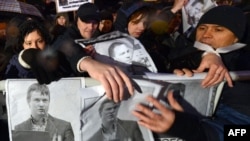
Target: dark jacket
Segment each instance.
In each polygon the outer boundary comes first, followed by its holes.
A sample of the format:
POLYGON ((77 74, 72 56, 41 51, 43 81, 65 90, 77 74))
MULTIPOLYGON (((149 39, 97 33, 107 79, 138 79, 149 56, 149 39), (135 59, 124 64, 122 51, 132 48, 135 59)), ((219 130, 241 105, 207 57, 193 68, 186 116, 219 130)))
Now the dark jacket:
MULTIPOLYGON (((234 86, 235 87, 231 88, 226 85, 224 87, 222 93, 221 101, 220 102, 229 106, 236 110, 249 116, 250 116, 250 109, 249 111, 250 103, 247 101, 250 99, 250 95, 248 94, 250 90, 250 81, 234 81, 234 86)), ((250 52, 248 48, 248 46, 245 47, 228 53, 222 54, 220 54, 222 60, 225 66, 228 70, 229 71, 245 71, 250 70, 250 52)), ((185 67, 191 69, 196 69, 198 65, 199 67, 200 60, 196 58, 202 55, 202 51, 197 50, 191 47, 189 53, 186 53, 186 55, 178 58, 177 57, 174 61, 177 63, 172 63, 173 67, 171 68, 181 68, 185 67), (190 60, 188 61, 185 60, 190 60)))
POLYGON ((14 55, 10 60, 9 63, 5 72, 4 79, 11 78, 35 78, 35 76, 33 72, 29 69, 24 69, 26 68, 22 67, 18 60, 18 54, 14 55))
MULTIPOLYGON (((50 115, 48 117, 47 123, 48 122, 46 126, 45 131, 49 132, 50 138, 52 140, 54 135, 57 134, 62 136, 62 141, 74 141, 74 135, 72 127, 70 123, 70 122, 65 121, 54 117, 50 115)), ((15 126, 15 130, 20 131, 32 131, 32 125, 31 118, 30 118, 25 121, 15 126)))
MULTIPOLYGON (((187 113, 180 112, 176 112, 176 118, 174 123, 170 130, 166 133, 170 135, 179 137, 184 139, 188 141, 201 141, 199 140, 208 141, 215 141, 219 140, 218 133, 206 121, 208 120, 213 121, 205 117, 204 118, 200 118, 194 115, 187 113)), ((250 81, 234 81, 234 86, 235 87, 231 88, 226 85, 224 86, 219 104, 224 104, 232 108, 237 111, 250 117, 250 111, 249 109, 250 105, 249 101, 250 97, 249 93, 250 89, 250 81)), ((246 50, 246 47, 241 49, 224 54, 220 54, 223 62, 229 71, 235 71, 250 70, 250 51, 246 50)), ((189 59, 196 59, 189 56, 189 59)), ((183 57, 181 60, 185 60, 183 57)), ((196 63, 200 63, 197 60, 196 63)), ((192 66, 188 67, 192 69, 192 66)), ((200 54, 200 52, 197 53, 200 54)))
MULTIPOLYGON (((224 87, 222 92, 222 96, 220 102, 224 104, 229 106, 237 111, 246 115, 250 117, 250 108, 249 110, 250 105, 249 101, 250 97, 249 93, 250 89, 250 81, 234 81, 234 86, 235 87, 231 88, 226 85, 224 87)), ((223 62, 230 72, 231 71, 239 71, 250 70, 250 51, 249 51, 246 46, 245 48, 238 50, 225 54, 221 54, 221 55, 223 62)))
MULTIPOLYGON (((123 120, 117 119, 117 129, 116 136, 118 140, 123 141, 144 141, 142 134, 138 125, 135 121, 123 120)), ((93 136, 88 139, 88 141, 108 141, 104 137, 102 129, 99 129, 93 136)))
POLYGON ((80 59, 85 56, 87 56, 87 55, 83 49, 79 44, 75 43, 76 38, 77 39, 81 39, 83 38, 80 33, 80 32, 75 24, 67 29, 63 35, 59 36, 57 40, 54 42, 53 47, 60 51, 65 55, 71 66, 72 70, 76 73, 78 72, 77 69, 77 64, 80 59))

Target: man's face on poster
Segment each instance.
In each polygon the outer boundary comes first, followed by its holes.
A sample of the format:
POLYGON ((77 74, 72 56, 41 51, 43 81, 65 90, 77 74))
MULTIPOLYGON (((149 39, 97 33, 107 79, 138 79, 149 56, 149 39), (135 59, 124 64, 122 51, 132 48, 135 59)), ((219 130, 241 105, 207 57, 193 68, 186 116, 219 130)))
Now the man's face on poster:
POLYGON ((120 105, 116 103, 111 102, 107 102, 109 103, 105 103, 103 106, 103 109, 101 113, 102 122, 111 123, 115 121, 117 117, 118 110, 120 105))
POLYGON ((114 54, 113 58, 114 60, 128 64, 131 64, 132 62, 132 57, 133 53, 132 49, 125 44, 121 44, 113 48, 113 54, 114 54))
POLYGON ((202 10, 203 6, 203 3, 199 1, 190 1, 191 4, 189 4, 185 7, 187 15, 188 15, 188 22, 191 26, 192 25, 196 26, 198 23, 200 18, 203 14, 202 10))
POLYGON ((47 115, 49 107, 49 95, 41 94, 41 92, 39 91, 34 91, 32 92, 31 93, 31 97, 29 102, 29 106, 31 110, 31 113, 33 117, 43 117, 47 115))

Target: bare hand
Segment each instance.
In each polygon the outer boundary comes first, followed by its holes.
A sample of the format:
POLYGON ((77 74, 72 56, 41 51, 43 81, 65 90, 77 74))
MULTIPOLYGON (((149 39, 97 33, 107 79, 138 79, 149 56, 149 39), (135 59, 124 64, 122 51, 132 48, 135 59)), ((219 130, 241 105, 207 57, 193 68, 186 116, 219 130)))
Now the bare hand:
POLYGON ((203 72, 207 69, 209 69, 208 73, 204 79, 201 84, 203 88, 204 87, 209 87, 218 84, 226 79, 228 83, 228 86, 233 87, 233 85, 231 77, 227 69, 224 65, 221 59, 216 55, 211 53, 204 56, 200 65, 196 70, 190 70, 185 68, 183 69, 175 69, 173 73, 179 76, 181 76, 185 75, 189 77, 193 77, 193 73, 199 73, 203 72))
MULTIPOLYGON (((136 111, 133 111, 133 115, 137 117, 138 119, 138 124, 144 126, 152 131, 159 133, 162 133, 168 131, 171 127, 175 119, 175 113, 170 109, 166 107, 156 99, 151 96, 148 96, 147 99, 148 102, 152 103, 155 108, 160 111, 160 113, 156 113, 147 107, 143 106, 144 105, 138 104, 136 107, 136 111)), ((170 91, 167 96, 169 103, 173 109, 177 110, 178 111, 183 111, 183 109, 175 99, 174 99, 172 91, 170 91)))
POLYGON ((174 69, 173 73, 177 75, 177 76, 181 76, 186 75, 184 76, 192 77, 193 75, 193 74, 192 70, 186 69, 188 68, 185 68, 181 69, 174 69))
POLYGON ((106 94, 108 98, 117 102, 121 101, 123 98, 124 91, 125 87, 127 87, 130 94, 133 95, 134 91, 134 89, 132 83, 126 74, 121 70, 117 67, 101 63, 94 60, 90 58, 84 58, 80 64, 81 71, 82 70, 87 71, 90 76, 91 77, 101 82, 106 92, 106 94))
POLYGON ((189 0, 174 0, 174 3, 172 9, 170 10, 174 13, 178 12, 188 1, 189 0))
POLYGON ((209 87, 217 84, 225 80, 223 79, 225 78, 228 84, 228 86, 233 87, 232 79, 227 69, 224 65, 220 57, 212 53, 209 53, 203 57, 202 62, 201 62, 199 67, 195 70, 192 71, 196 73, 204 72, 206 70, 204 69, 209 69, 208 73, 202 82, 201 86, 202 85, 204 87, 209 87))

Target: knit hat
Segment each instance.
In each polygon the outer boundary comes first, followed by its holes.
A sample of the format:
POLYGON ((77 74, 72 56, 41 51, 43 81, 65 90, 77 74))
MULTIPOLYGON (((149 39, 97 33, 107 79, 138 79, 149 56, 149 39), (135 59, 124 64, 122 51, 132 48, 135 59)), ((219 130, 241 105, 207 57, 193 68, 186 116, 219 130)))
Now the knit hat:
POLYGON ((202 24, 216 24, 225 27, 234 33, 235 36, 240 40, 242 39, 246 30, 246 19, 244 14, 242 10, 236 7, 224 5, 222 6, 218 6, 211 9, 202 16, 198 23, 197 27, 202 24))
POLYGON ((78 17, 83 21, 95 20, 99 22, 100 20, 100 13, 98 7, 92 3, 85 3, 81 5, 78 9, 77 13, 77 17, 78 17))
POLYGON ((120 10, 125 14, 127 18, 131 16, 134 12, 141 8, 148 6, 150 5, 148 4, 143 1, 139 1, 141 0, 137 1, 133 1, 125 3, 121 6, 120 10))

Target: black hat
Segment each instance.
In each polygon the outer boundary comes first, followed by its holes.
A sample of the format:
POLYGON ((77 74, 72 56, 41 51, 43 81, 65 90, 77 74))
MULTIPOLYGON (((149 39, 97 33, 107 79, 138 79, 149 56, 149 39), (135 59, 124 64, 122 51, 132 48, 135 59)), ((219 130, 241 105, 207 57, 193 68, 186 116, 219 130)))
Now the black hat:
POLYGON ((113 21, 113 17, 112 13, 106 10, 104 10, 100 12, 101 18, 101 20, 109 20, 113 21))
POLYGON ((198 26, 201 24, 216 24, 225 27, 234 33, 235 36, 240 40, 242 39, 246 30, 246 19, 244 14, 242 10, 236 7, 224 5, 222 6, 218 6, 211 9, 203 15, 199 21, 198 26))
POLYGON ((100 20, 100 13, 98 7, 92 3, 85 3, 81 5, 78 9, 77 13, 77 17, 78 17, 83 21, 95 20, 99 22, 100 20))

